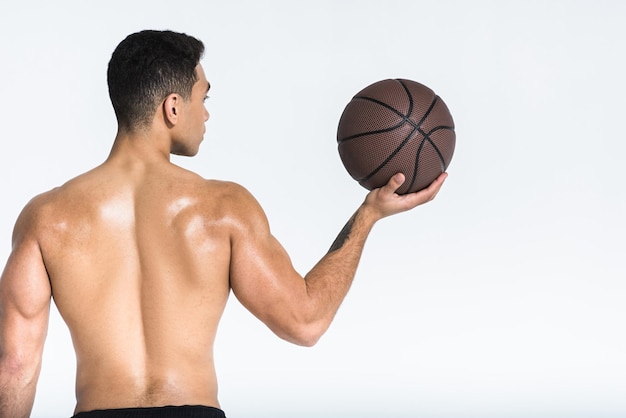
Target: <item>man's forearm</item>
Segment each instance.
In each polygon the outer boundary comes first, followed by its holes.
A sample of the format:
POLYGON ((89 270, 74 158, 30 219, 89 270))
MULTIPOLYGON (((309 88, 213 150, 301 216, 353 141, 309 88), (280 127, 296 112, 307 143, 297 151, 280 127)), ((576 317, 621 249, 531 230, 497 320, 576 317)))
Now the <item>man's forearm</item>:
MULTIPOLYGON (((0 357, 0 418, 27 418, 30 416, 34 402, 37 377, 29 376, 34 373, 27 373, 19 363, 14 361, 12 362, 6 357, 0 357)), ((35 371, 35 375, 39 374, 35 371)))
POLYGON ((342 248, 351 232, 355 221, 356 212, 348 221, 342 229, 331 246, 328 252, 329 253, 336 251, 342 248))
POLYGON ((366 240, 373 226, 377 219, 367 212, 367 209, 361 206, 349 220, 340 232, 327 253, 307 275, 305 279, 309 296, 315 301, 315 315, 323 324, 324 331, 330 324, 335 314, 346 295, 354 278, 366 240))
POLYGON ((248 270, 233 269, 231 285, 238 297, 278 335, 287 340, 302 345, 313 346, 328 328, 351 285, 359 264, 366 241, 375 223, 382 218, 410 210, 433 199, 447 176, 443 174, 427 188, 416 193, 401 195, 394 193, 404 181, 404 176, 399 174, 392 177, 386 185, 368 193, 363 203, 342 229, 328 251, 304 278, 292 269, 283 249, 271 239, 269 247, 278 249, 272 253, 288 262, 277 261, 274 271, 265 267, 273 263, 257 263, 261 278, 268 277, 261 284, 265 286, 265 298, 262 303, 257 302, 259 285, 252 285, 244 280, 242 286, 237 282, 248 270))

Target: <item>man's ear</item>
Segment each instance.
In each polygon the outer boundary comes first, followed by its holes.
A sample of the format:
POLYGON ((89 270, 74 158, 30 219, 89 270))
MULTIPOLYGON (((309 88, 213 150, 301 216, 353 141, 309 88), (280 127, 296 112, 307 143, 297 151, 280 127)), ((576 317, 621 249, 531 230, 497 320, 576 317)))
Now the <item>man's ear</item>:
POLYGON ((169 126, 173 126, 177 124, 179 118, 182 102, 182 98, 177 94, 173 93, 168 95, 163 103, 163 110, 164 118, 166 122, 169 126))

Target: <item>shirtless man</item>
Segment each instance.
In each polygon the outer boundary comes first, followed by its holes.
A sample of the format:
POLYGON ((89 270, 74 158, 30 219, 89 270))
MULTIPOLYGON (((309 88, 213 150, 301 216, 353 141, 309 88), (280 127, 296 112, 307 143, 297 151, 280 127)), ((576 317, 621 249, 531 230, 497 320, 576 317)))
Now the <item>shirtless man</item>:
POLYGON ((109 88, 119 127, 111 152, 105 163, 30 201, 15 224, 12 250, 0 282, 0 417, 28 417, 33 406, 52 297, 69 329, 77 356, 76 403, 75 414, 79 417, 138 417, 150 410, 150 417, 225 417, 219 406, 212 350, 218 324, 230 291, 279 337, 296 344, 312 346, 327 329, 350 286, 367 237, 376 220, 413 208, 434 198, 446 177, 444 173, 426 190, 402 197, 393 193, 403 182, 402 174, 394 176, 386 186, 370 192, 325 255, 304 278, 295 271, 285 250, 270 233, 268 222, 258 202, 241 186, 228 182, 207 180, 170 162, 170 154, 192 156, 197 153, 209 115, 203 103, 210 87, 200 63, 203 43, 187 35, 170 32, 145 31, 128 36, 113 53, 108 70, 109 88))

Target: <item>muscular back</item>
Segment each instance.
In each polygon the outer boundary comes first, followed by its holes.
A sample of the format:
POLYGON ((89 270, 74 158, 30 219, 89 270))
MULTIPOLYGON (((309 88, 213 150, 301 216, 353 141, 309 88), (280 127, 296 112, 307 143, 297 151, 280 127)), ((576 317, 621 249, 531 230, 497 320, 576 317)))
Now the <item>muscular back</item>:
POLYGON ((44 263, 50 279, 53 298, 71 333, 77 356, 77 412, 94 409, 149 405, 200 404, 218 406, 217 390, 212 351, 217 325, 229 294, 230 228, 235 218, 229 206, 237 187, 228 183, 206 181, 194 174, 166 162, 112 161, 99 167, 38 198, 34 203, 38 208, 35 225, 44 263))

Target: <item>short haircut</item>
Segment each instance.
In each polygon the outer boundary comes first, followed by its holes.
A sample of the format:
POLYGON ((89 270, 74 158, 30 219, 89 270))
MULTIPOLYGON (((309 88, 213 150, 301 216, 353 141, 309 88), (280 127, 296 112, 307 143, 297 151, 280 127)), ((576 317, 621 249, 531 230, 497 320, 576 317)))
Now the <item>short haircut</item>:
POLYGON ((113 53, 108 65, 107 78, 109 94, 120 128, 132 131, 146 127, 150 124, 157 108, 168 95, 175 93, 180 95, 185 100, 189 100, 193 86, 197 80, 196 68, 204 52, 204 44, 199 40, 180 32, 146 30, 129 35, 117 47, 113 53))

